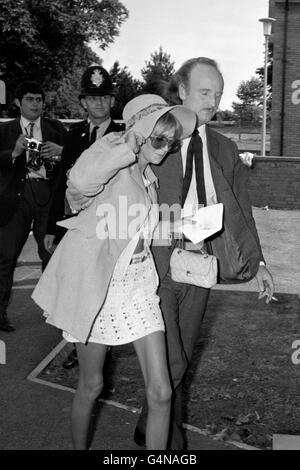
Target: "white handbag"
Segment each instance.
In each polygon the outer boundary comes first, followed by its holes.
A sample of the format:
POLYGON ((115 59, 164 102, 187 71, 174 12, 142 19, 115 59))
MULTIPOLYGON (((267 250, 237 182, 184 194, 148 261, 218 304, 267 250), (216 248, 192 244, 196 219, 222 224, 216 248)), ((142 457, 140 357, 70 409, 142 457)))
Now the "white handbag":
POLYGON ((173 251, 170 260, 171 278, 176 282, 186 283, 206 288, 212 288, 217 282, 218 265, 216 257, 201 250, 200 252, 187 251, 177 246, 173 251))

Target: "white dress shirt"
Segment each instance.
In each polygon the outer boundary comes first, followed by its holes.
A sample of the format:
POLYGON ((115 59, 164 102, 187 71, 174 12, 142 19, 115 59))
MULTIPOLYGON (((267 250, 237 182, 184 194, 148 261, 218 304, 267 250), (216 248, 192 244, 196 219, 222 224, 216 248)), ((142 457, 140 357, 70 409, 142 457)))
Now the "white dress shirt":
MULTIPOLYGON (((30 133, 30 122, 34 122, 33 131, 33 137, 38 140, 41 141, 43 140, 42 136, 41 127, 41 119, 40 117, 35 121, 30 121, 26 118, 23 116, 21 116, 20 121, 22 132, 24 135, 29 137, 30 133)), ((44 166, 41 166, 41 167, 38 171, 34 172, 33 171, 29 171, 28 176, 30 178, 45 178, 46 180, 46 171, 44 166)), ((27 162, 29 157, 29 153, 27 150, 26 154, 27 162)))
POLYGON ((89 135, 91 139, 92 130, 93 132, 94 127, 98 126, 97 132, 96 135, 96 140, 103 137, 105 133, 111 122, 111 118, 109 118, 100 124, 99 125, 95 124, 94 125, 88 117, 89 127, 89 135))

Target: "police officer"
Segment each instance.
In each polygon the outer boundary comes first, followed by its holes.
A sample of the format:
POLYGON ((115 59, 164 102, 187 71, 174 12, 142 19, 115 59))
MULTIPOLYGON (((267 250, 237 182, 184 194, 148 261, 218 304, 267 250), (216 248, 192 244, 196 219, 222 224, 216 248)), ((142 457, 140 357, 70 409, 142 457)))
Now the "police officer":
MULTIPOLYGON (((44 240, 45 247, 51 254, 54 250, 56 245, 64 233, 63 229, 55 224, 56 222, 71 215, 66 206, 65 197, 65 193, 67 181, 67 172, 73 165, 77 159, 94 141, 111 132, 121 132, 124 128, 123 124, 116 123, 111 118, 111 110, 115 101, 115 90, 109 73, 101 66, 95 65, 87 68, 83 74, 81 81, 81 89, 79 97, 81 104, 87 113, 87 119, 71 126, 67 136, 62 155, 60 172, 54 192, 54 196, 52 202, 48 222, 47 233, 44 240)), ((62 365, 68 369, 78 365, 75 348, 62 365)))

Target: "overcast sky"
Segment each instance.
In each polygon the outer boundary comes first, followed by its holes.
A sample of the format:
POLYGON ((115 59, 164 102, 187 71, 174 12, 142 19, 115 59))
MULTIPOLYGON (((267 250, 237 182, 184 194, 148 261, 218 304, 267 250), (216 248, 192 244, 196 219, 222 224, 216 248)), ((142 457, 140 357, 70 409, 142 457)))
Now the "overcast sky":
POLYGON ((161 45, 164 51, 170 54, 176 69, 186 60, 193 57, 206 56, 217 60, 225 78, 225 90, 220 109, 229 109, 233 100, 237 100, 235 95, 237 88, 241 81, 250 79, 255 73, 255 69, 263 65, 264 40, 262 28, 259 18, 268 16, 268 0, 121 0, 129 11, 129 19, 121 26, 120 34, 112 45, 104 51, 92 46, 103 60, 103 66, 108 70, 117 59, 122 67, 127 66, 134 78, 141 78, 140 71, 150 58, 150 54, 158 50, 161 45))

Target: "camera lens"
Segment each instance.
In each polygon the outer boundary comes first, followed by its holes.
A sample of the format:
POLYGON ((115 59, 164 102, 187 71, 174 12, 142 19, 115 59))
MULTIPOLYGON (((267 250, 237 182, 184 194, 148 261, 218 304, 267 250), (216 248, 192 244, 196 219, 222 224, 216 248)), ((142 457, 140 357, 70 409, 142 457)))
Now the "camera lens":
POLYGON ((36 142, 29 142, 29 146, 28 144, 29 149, 33 149, 32 150, 36 148, 37 146, 36 142))
POLYGON ((43 160, 45 161, 43 163, 46 170, 51 171, 53 168, 54 164, 51 162, 43 160))

